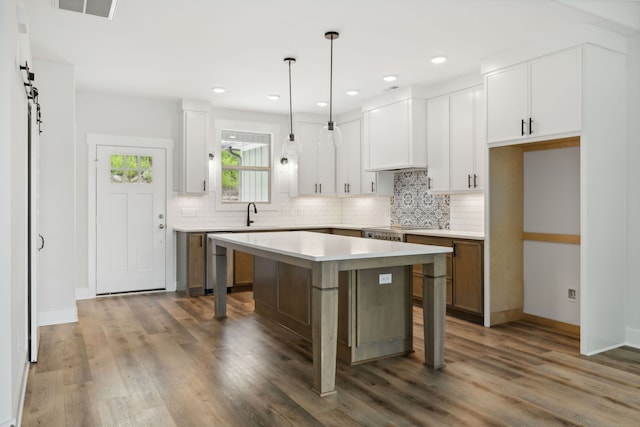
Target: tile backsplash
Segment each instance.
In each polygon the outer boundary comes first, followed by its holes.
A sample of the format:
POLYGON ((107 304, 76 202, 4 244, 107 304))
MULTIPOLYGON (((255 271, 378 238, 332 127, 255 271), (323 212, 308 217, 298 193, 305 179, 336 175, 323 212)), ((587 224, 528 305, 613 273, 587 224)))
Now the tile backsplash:
POLYGON ((443 229, 450 229, 450 195, 435 195, 427 192, 427 171, 413 171, 396 173, 394 177, 394 195, 391 201, 391 220, 392 224, 443 229))

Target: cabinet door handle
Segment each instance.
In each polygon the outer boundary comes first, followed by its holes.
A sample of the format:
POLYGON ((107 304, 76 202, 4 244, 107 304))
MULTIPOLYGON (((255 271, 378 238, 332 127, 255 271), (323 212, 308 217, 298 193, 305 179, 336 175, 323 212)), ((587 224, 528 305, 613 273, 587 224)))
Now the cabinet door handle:
POLYGON ((533 134, 532 133, 532 119, 530 116, 529 121, 529 135, 533 134))
POLYGON ((478 184, 477 186, 477 176, 478 175, 474 174, 473 182, 474 188, 477 188, 478 184))
POLYGON ((429 191, 432 187, 431 186, 431 179, 432 178, 428 177, 427 182, 427 188, 429 191))
POLYGON ((315 187, 315 188, 314 192, 317 193, 318 193, 318 185, 316 182, 315 187))
POLYGON ((371 191, 372 193, 375 192, 374 187, 374 181, 371 181, 371 191))
POLYGON ((524 128, 525 122, 525 121, 523 118, 521 121, 521 136, 524 136, 525 134, 524 128))
POLYGON ((200 237, 200 247, 203 247, 204 240, 202 235, 198 236, 200 237))
POLYGON ((345 182, 343 185, 343 189, 344 193, 347 193, 347 185, 345 182))
POLYGON ((38 234, 39 237, 41 241, 41 245, 36 249, 39 251, 43 249, 45 245, 45 241, 44 237, 40 234, 38 234))
POLYGON ((468 174, 468 188, 471 188, 471 176, 472 175, 468 174))
POLYGON ((347 193, 350 193, 350 183, 347 183, 347 193))
POLYGON ((455 259, 456 255, 456 245, 457 244, 453 243, 452 248, 453 248, 452 257, 454 257, 455 259))

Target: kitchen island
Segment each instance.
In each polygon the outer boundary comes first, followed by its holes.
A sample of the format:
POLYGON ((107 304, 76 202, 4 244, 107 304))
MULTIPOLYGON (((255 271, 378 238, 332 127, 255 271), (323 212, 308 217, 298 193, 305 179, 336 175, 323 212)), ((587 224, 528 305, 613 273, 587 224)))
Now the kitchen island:
MULTIPOLYGON (((424 295, 423 301, 425 362, 429 367, 438 369, 444 366, 444 339, 446 276, 446 253, 451 252, 451 248, 324 234, 300 231, 280 232, 217 234, 208 235, 213 251, 208 263, 215 263, 216 278, 214 287, 215 301, 215 318, 226 318, 226 286, 227 250, 239 250, 256 256, 309 270, 311 279, 311 336, 313 356, 313 388, 321 397, 335 392, 338 319, 338 279, 340 271, 354 271, 397 266, 423 265, 424 275, 423 279, 424 295)), ((411 308, 409 304, 398 316, 410 316, 411 308)), ((381 274, 380 281, 382 286, 386 280, 381 274)))

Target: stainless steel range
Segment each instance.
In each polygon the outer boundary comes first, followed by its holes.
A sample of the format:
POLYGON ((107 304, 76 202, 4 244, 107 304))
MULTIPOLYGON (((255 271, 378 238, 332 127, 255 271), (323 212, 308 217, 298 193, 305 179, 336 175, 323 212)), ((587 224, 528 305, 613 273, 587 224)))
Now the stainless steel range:
POLYGON ((380 227, 363 229, 363 238, 369 238, 383 240, 405 242, 405 234, 408 230, 425 229, 431 229, 435 227, 404 226, 392 226, 390 227, 380 227))

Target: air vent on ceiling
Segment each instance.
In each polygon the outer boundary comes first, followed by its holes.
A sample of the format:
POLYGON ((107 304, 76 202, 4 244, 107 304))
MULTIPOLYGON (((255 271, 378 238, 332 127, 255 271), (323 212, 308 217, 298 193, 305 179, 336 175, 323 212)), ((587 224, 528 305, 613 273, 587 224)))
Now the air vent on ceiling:
POLYGON ((86 14, 92 15, 109 19, 113 19, 115 12, 117 0, 53 0, 54 4, 54 8, 86 14))

